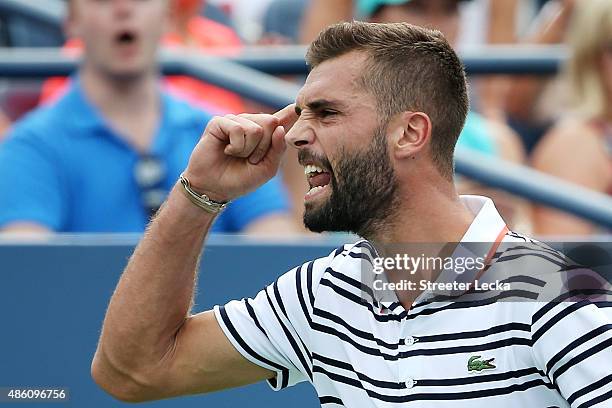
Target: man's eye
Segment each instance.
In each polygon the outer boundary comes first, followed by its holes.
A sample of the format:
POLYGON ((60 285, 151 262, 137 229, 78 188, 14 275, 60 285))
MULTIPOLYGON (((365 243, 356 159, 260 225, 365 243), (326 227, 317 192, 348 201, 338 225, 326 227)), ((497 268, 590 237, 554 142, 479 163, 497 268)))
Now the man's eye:
POLYGON ((325 117, 332 116, 330 115, 334 115, 338 112, 331 110, 323 110, 321 111, 320 112, 320 116, 325 117))

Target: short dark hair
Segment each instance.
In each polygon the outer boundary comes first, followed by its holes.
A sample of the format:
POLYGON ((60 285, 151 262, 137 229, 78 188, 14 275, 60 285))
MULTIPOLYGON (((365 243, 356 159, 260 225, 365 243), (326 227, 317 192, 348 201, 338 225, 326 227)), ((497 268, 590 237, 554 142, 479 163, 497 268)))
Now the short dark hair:
POLYGON ((354 21, 335 24, 322 31, 316 40, 309 46, 306 57, 307 64, 313 68, 325 61, 354 51, 365 52, 368 58, 361 76, 362 85, 376 97, 379 113, 385 121, 395 114, 405 111, 419 111, 427 114, 432 122, 431 154, 442 175, 451 179, 453 174, 453 156, 456 143, 465 121, 469 107, 466 76, 462 63, 441 32, 403 23, 393 23, 385 24, 354 21))

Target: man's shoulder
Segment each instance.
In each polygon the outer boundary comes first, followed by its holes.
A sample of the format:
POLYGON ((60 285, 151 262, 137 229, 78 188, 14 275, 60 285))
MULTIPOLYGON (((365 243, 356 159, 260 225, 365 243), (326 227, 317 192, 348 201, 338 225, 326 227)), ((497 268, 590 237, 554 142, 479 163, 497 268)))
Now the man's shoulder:
POLYGON ((13 124, 9 131, 5 140, 10 143, 13 141, 21 142, 34 141, 37 143, 44 143, 52 137, 56 138, 66 134, 65 130, 70 120, 66 115, 61 106, 58 106, 59 101, 48 105, 40 106, 29 112, 13 124))
POLYGON ((552 247, 546 243, 530 237, 527 235, 512 231, 508 231, 502 240, 499 247, 494 255, 493 260, 497 262, 509 262, 513 261, 517 262, 522 259, 527 259, 533 262, 540 262, 552 269, 557 270, 562 269, 574 262, 563 253, 563 252, 552 247))
POLYGON ((561 251, 552 247, 545 243, 520 233, 509 231, 504 237, 492 258, 493 265, 498 269, 502 267, 506 271, 513 271, 517 273, 533 276, 545 276, 565 271, 575 263, 561 251))
POLYGON ((526 294, 530 293, 533 300, 554 303, 579 299, 585 299, 592 295, 609 295, 610 284, 605 277, 606 269, 610 259, 609 248, 594 242, 557 242, 548 244, 515 232, 509 232, 504 239, 493 257, 490 273, 494 276, 501 276, 510 283, 513 290, 524 290, 526 294))

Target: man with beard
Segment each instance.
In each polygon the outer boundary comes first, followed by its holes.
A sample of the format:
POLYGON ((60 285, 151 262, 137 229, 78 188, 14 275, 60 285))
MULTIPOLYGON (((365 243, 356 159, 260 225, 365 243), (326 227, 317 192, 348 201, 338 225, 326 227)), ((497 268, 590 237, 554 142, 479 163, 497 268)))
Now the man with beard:
POLYGON ((508 230, 489 198, 457 196, 453 184, 453 149, 468 110, 465 75, 461 63, 441 33, 401 23, 385 24, 354 22, 329 26, 310 46, 306 59, 312 69, 294 104, 273 115, 247 114, 212 119, 195 149, 188 166, 130 260, 110 303, 91 370, 99 386, 123 401, 141 401, 212 391, 266 380, 276 390, 307 380, 315 387, 322 405, 355 407, 424 406, 499 407, 593 405, 610 397, 603 386, 610 378, 606 363, 612 361, 607 310, 595 302, 552 305, 526 301, 467 304, 431 300, 426 292, 397 293, 394 301, 377 301, 362 287, 362 267, 376 256, 374 246, 411 242, 486 242, 492 255, 501 241, 526 240, 508 230), (305 197, 304 224, 313 231, 351 231, 366 238, 285 273, 251 300, 233 301, 197 315, 190 315, 198 259, 207 231, 223 204, 261 184, 276 174, 286 143, 297 149, 311 188, 305 197))

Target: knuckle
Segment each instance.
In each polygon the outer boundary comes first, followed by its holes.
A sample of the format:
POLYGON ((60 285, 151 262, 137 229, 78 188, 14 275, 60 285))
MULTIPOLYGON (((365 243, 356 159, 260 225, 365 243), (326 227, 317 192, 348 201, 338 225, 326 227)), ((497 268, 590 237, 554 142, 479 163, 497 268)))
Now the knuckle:
POLYGON ((223 121, 224 118, 219 116, 213 116, 207 125, 207 129, 211 128, 215 126, 219 126, 223 121))
POLYGON ((263 119, 264 122, 266 126, 272 127, 276 127, 279 123, 279 119, 276 117, 272 115, 265 115, 263 119))
POLYGON ((234 123, 230 125, 230 131, 238 133, 243 133, 244 135, 245 131, 244 126, 238 123, 234 123))
POLYGON ((264 131, 263 127, 256 124, 252 126, 251 125, 250 131, 254 136, 261 137, 263 136, 264 131))

